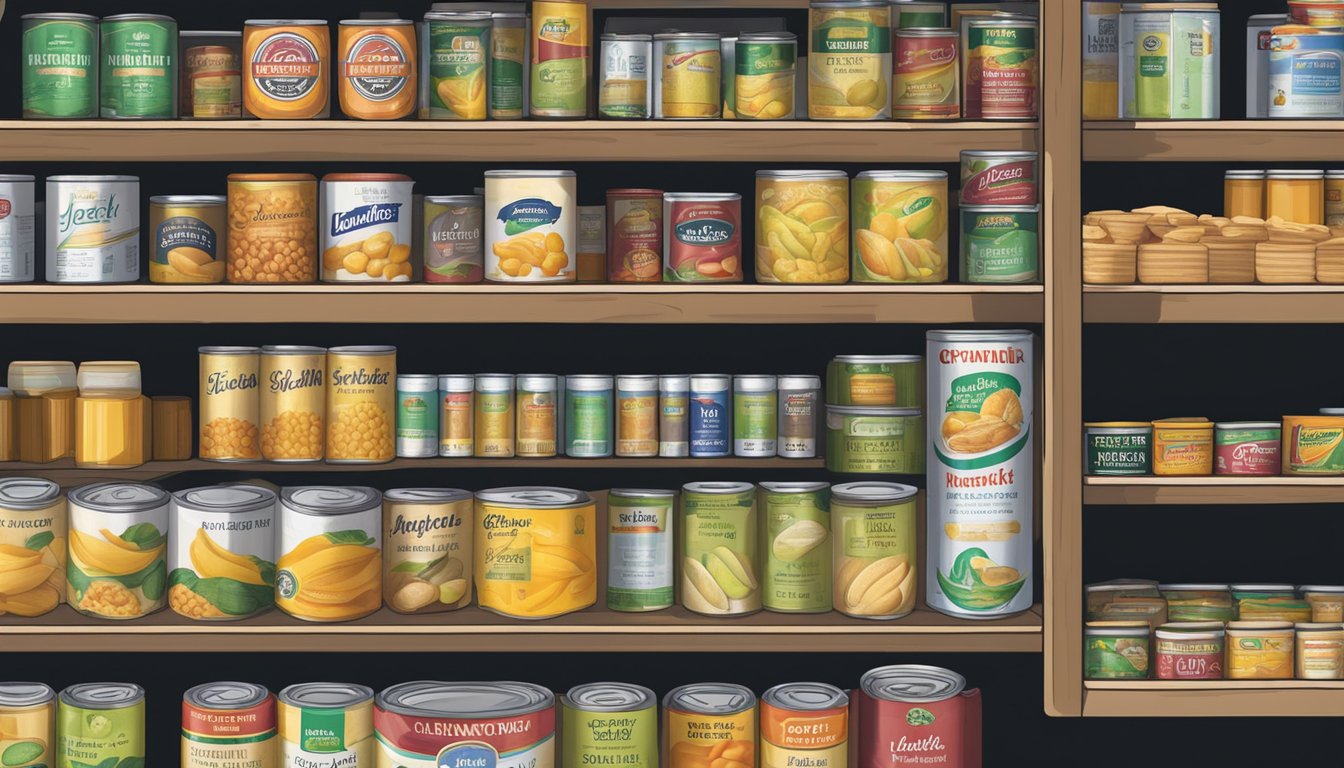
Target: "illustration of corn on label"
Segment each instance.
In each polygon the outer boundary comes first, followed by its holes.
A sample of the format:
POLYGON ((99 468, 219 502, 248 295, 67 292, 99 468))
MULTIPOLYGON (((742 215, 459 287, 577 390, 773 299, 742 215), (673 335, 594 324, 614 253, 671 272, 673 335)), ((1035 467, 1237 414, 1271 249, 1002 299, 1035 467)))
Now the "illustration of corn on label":
POLYGON ((173 547, 168 554, 170 607, 179 614, 194 619, 229 619, 246 617, 270 608, 274 604, 275 576, 273 526, 269 508, 256 515, 223 514, 217 515, 203 514, 179 505, 174 522, 173 547))
POLYGON ((127 514, 106 515, 84 511, 71 515, 69 560, 66 571, 68 587, 67 600, 81 612, 109 618, 129 619, 145 615, 162 608, 167 586, 165 524, 151 515, 127 514))

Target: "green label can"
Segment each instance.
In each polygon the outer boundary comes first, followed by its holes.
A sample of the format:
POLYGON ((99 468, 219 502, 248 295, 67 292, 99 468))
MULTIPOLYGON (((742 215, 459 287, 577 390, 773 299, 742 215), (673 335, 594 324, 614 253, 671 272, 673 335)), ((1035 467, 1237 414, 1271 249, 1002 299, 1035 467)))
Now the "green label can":
POLYGON ((757 574, 759 569, 758 533, 754 486, 750 483, 730 482, 694 482, 683 486, 681 505, 680 599, 683 607, 694 612, 709 615, 744 615, 760 610, 762 603, 760 584, 757 574))
POLYGON ((733 83, 729 105, 738 119, 792 119, 794 115, 797 45, 796 37, 788 33, 743 33, 736 43, 732 65, 734 76, 725 80, 733 83))
POLYGON ((496 120, 519 119, 525 116, 526 92, 528 81, 526 69, 529 36, 526 26, 526 16, 521 13, 498 12, 493 14, 491 37, 491 52, 489 66, 490 85, 489 94, 489 117, 496 120))
POLYGON ((589 17, 587 3, 564 0, 536 0, 532 4, 530 103, 530 113, 533 117, 556 118, 584 117, 587 112, 589 37, 589 17))
POLYGON ((437 375, 417 374, 401 374, 397 376, 396 451, 398 457, 422 458, 438 456, 439 409, 437 405, 438 393, 438 379, 437 375))
POLYGON ((1039 280, 1038 259, 1039 205, 995 206, 962 205, 961 210, 961 277, 964 282, 977 283, 1027 283, 1039 280))
POLYGON ((491 15, 485 11, 428 12, 425 17, 425 38, 428 42, 423 53, 422 118, 456 120, 486 120, 488 112, 488 59, 490 55, 491 15))
POLYGON ((608 524, 608 575, 607 600, 608 608, 619 611, 653 611, 669 607, 674 603, 672 518, 676 493, 668 490, 632 489, 612 489, 607 496, 608 524))
POLYGON ((734 411, 732 420, 734 440, 734 454, 743 457, 772 457, 776 455, 778 438, 778 402, 775 376, 751 375, 734 377, 734 411))
POLYGON ((1104 422, 1085 424, 1086 474, 1093 475, 1128 476, 1151 474, 1152 446, 1152 424, 1145 422, 1104 422))
POLYGON ((765 609, 778 612, 803 613, 820 613, 832 610, 832 553, 830 544, 831 516, 829 509, 829 484, 822 482, 767 482, 760 485, 758 504, 761 510, 761 540, 765 545, 765 565, 762 571, 762 602, 765 609))
POLYGON ((145 118, 170 119, 176 117, 178 92, 177 69, 178 31, 176 21, 166 16, 147 14, 125 14, 103 18, 101 25, 101 63, 99 75, 101 116, 105 118, 145 118))
POLYGON ((921 474, 925 471, 924 417, 922 408, 845 407, 828 405, 826 409, 827 438, 825 462, 827 470, 840 473, 874 473, 921 474))
POLYGON ((831 490, 831 515, 834 563, 834 608, 847 615, 870 619, 895 619, 909 614, 915 607, 919 583, 917 556, 917 489, 911 486, 884 482, 854 482, 833 486, 831 490))
POLYGON ((140 686, 128 683, 82 683, 65 688, 59 695, 57 725, 58 739, 56 768, 86 768, 90 766, 132 766, 145 764, 145 692, 140 686))
POLYGON ((607 457, 613 454, 613 413, 614 381, 611 375, 575 375, 566 377, 565 406, 565 454, 574 457, 607 457))
POLYGON ((829 404, 847 406, 902 407, 920 407, 925 401, 924 384, 925 372, 923 356, 918 355, 839 355, 831 360, 827 365, 825 394, 829 404))
POLYGON ((98 115, 97 92, 98 73, 95 60, 98 52, 97 19, 93 16, 69 13, 26 14, 22 19, 22 81, 24 118, 92 118, 98 115))
POLYGON ((567 767, 608 766, 615 768, 659 765, 658 719, 656 695, 646 687, 631 684, 602 682, 581 685, 570 689, 561 699, 561 759, 558 765, 567 767))

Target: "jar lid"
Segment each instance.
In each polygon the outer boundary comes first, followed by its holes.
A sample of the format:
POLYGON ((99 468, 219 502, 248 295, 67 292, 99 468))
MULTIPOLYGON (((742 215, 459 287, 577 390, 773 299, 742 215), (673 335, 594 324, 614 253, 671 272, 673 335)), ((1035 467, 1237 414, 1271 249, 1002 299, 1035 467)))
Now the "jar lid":
POLYGON ((71 361, 12 361, 8 368, 8 386, 17 394, 23 396, 37 396, 50 391, 77 388, 76 365, 71 361))
POLYGON ((97 394, 119 394, 140 395, 142 378, 140 364, 134 361, 88 361, 80 364, 77 371, 77 386, 82 395, 97 394))

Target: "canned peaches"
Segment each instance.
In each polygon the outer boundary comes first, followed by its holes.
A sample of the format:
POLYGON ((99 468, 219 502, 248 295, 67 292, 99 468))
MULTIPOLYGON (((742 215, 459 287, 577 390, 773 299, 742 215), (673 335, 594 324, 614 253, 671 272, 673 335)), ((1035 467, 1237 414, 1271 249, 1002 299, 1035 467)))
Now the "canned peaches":
POLYGON ((576 175, 574 171, 495 170, 485 172, 485 241, 487 245, 485 276, 487 280, 499 282, 575 282, 578 233, 576 175))
POLYGON ((786 170, 782 171, 759 171, 756 176, 756 273, 758 282, 808 284, 826 284, 845 283, 849 278, 849 181, 845 171, 786 170))
POLYGON ((757 724, 756 719, 756 698, 750 689, 739 685, 723 683, 697 683, 675 688, 666 695, 663 702, 665 725, 663 765, 669 768, 751 768, 756 765, 757 724))
POLYGON ((357 19, 340 21, 338 34, 339 62, 338 66, 339 100, 342 111, 349 117, 372 120, 391 120, 409 116, 415 109, 417 100, 416 43, 415 27, 412 21, 403 19, 384 19, 376 20, 357 19))
POLYGON ((248 114, 265 119, 309 119, 329 116, 329 81, 330 35, 326 20, 264 20, 250 19, 245 21, 243 45, 244 78, 243 105, 248 114))
POLYGON ((301 346, 264 346, 261 351, 260 421, 261 425, 261 455, 267 461, 290 462, 322 461, 324 453, 324 417, 326 350, 321 347, 301 346))
POLYGON ((332 463, 382 463, 394 459, 396 348, 392 346, 346 346, 328 350, 326 400, 327 440, 326 459, 332 463))
POLYGON ((253 347, 206 346, 199 349, 200 378, 199 417, 199 454, 202 459, 222 461, 250 461, 260 458, 258 435, 259 405, 259 348, 253 347))
POLYGON ((317 280, 317 185, 315 176, 307 174, 229 174, 228 181, 228 279, 230 283, 308 283, 317 280))

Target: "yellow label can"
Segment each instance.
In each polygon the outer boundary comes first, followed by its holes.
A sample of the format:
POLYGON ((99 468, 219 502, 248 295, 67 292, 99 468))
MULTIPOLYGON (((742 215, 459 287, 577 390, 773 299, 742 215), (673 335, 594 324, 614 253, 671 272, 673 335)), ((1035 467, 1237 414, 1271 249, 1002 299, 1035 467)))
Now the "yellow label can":
POLYGON ((721 683, 697 683, 674 688, 664 697, 664 753, 662 764, 667 768, 700 768, 704 766, 755 766, 757 739, 757 701, 753 691, 740 685, 721 683))
POLYGON ((891 81, 893 70, 890 33, 891 7, 886 0, 812 0, 809 15, 808 98, 810 119, 888 119, 891 115, 891 81))
POLYGON ((300 486, 284 488, 281 494, 278 556, 275 579, 276 606, 291 616, 308 621, 325 622, 353 620, 378 611, 382 601, 382 499, 379 491, 370 487, 300 486))
POLYGON ((756 206, 757 214, 756 257, 758 282, 804 284, 838 284, 848 282, 850 270, 849 243, 849 180, 845 171, 769 170, 756 172, 756 206))
MULTIPOLYGON (((50 480, 31 477, 0 478, 0 600, 5 603, 7 613, 28 617, 46 614, 63 601, 66 584, 67 514, 65 497, 58 484, 50 480)), ((5 741, 0 734, 0 745, 5 741)))
POLYGON ((327 423, 327 461, 331 463, 384 463, 392 460, 395 454, 394 435, 396 404, 396 347, 375 345, 330 348, 327 358, 326 415, 327 423))
POLYGON ((654 61, 659 71, 654 83, 654 118, 720 118, 722 109, 722 60, 720 36, 713 33, 669 32, 654 35, 654 61))
POLYGON ((324 454, 324 427, 326 348, 311 346, 264 346, 261 352, 260 412, 261 434, 261 452, 264 460, 280 462, 301 462, 322 461, 324 454))
POLYGON ((199 348, 200 383, 199 412, 199 454, 202 459, 220 461, 255 461, 261 456, 258 435, 259 407, 259 349, 255 347, 231 346, 209 346, 199 348))
POLYGON ((54 765, 55 725, 56 702, 54 690, 42 683, 15 682, 0 684, 0 722, 5 724, 0 730, 0 754, 11 764, 17 766, 35 766, 54 765))
POLYGON ((477 492, 474 561, 479 606, 502 615, 528 619, 550 618, 586 608, 596 603, 596 508, 590 496, 582 491, 545 487, 509 487, 477 492))
POLYGON ((474 456, 479 457, 506 458, 514 456, 515 428, 514 403, 514 376, 510 374, 480 374, 475 377, 474 428, 474 456))

